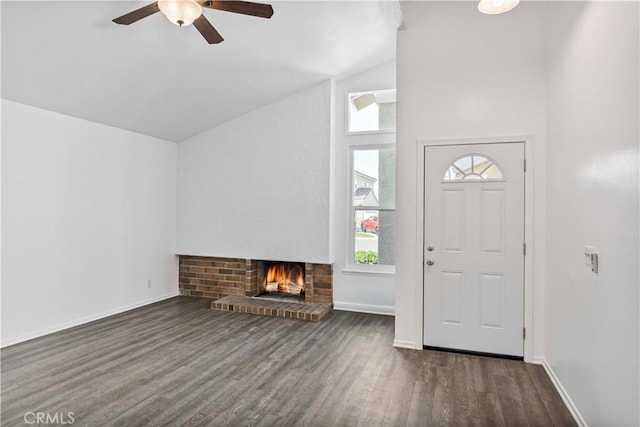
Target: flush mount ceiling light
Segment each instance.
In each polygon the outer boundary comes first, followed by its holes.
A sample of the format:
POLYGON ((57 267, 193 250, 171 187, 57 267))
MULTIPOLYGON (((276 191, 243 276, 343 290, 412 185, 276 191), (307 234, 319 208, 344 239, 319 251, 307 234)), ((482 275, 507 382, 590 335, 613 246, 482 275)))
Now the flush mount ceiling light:
POLYGON ((510 11, 518 5, 520 0, 480 0, 478 5, 478 9, 481 13, 492 15, 501 14, 510 11))

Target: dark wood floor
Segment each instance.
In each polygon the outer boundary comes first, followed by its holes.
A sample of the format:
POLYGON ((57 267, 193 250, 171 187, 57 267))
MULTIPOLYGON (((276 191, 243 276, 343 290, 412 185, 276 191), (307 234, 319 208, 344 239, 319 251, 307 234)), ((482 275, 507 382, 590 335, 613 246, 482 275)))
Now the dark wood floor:
POLYGON ((209 310, 210 299, 179 297, 2 350, 2 426, 23 425, 25 412, 74 413, 75 425, 155 426, 164 425, 267 426, 439 426, 575 426, 566 408, 541 367, 516 361, 438 352, 393 349, 393 319, 389 317, 336 311, 320 323, 209 310))

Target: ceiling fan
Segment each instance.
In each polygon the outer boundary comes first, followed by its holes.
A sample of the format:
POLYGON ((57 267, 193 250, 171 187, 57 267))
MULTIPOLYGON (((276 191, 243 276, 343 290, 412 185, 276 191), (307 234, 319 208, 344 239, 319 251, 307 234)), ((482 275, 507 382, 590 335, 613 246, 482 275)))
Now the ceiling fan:
POLYGON ((193 24, 200 33, 209 44, 221 43, 224 39, 202 13, 202 8, 207 8, 265 18, 270 18, 273 14, 272 5, 242 1, 208 0, 159 0, 153 3, 114 19, 112 21, 118 24, 127 25, 158 12, 162 12, 170 22, 181 27, 193 24))

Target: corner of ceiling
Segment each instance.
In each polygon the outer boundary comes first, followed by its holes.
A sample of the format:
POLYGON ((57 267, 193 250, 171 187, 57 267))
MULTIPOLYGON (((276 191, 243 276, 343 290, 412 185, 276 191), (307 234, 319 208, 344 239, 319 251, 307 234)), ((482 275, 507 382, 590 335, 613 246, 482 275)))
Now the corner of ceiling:
POLYGON ((403 31, 407 28, 404 21, 403 8, 402 9, 403 3, 401 0, 392 0, 391 4, 392 4, 394 20, 395 20, 397 31, 403 31))

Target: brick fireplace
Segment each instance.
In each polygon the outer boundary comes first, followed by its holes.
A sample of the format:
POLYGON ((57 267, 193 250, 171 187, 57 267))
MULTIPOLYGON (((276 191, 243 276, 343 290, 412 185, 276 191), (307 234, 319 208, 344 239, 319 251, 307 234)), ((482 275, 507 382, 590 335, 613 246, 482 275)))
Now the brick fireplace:
POLYGON ((332 278, 332 264, 297 263, 304 266, 304 300, 294 299, 282 301, 271 301, 267 299, 255 298, 265 286, 261 282, 265 276, 264 270, 266 265, 274 263, 269 261, 234 258, 207 257, 179 255, 179 293, 184 296, 199 296, 213 299, 212 308, 229 311, 235 311, 255 314, 313 320, 318 320, 332 310, 333 301, 332 278))

